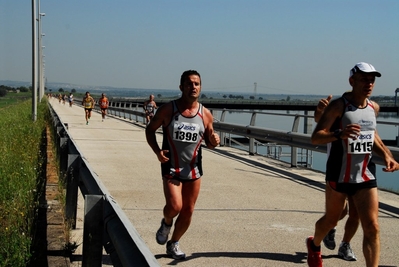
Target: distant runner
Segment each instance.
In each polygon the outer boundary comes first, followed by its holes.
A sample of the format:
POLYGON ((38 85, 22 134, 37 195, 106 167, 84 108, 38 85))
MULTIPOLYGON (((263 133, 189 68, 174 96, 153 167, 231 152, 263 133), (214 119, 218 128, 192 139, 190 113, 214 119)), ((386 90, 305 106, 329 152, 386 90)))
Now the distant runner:
POLYGON ((148 100, 144 102, 143 109, 145 110, 146 116, 146 125, 148 125, 153 116, 154 116, 155 110, 157 107, 157 106, 154 100, 154 95, 150 95, 148 100))
POLYGON ((91 116, 91 112, 95 105, 95 100, 91 97, 89 92, 87 92, 86 91, 85 96, 82 101, 82 104, 84 108, 85 112, 86 125, 88 125, 89 124, 89 120, 91 116))
POLYGON ((69 101, 69 106, 72 107, 73 103, 73 95, 71 92, 68 99, 69 101))
POLYGON ((102 120, 103 122, 105 118, 105 117, 107 113, 107 109, 109 104, 108 98, 106 97, 105 93, 102 93, 101 97, 98 102, 101 110, 102 120))

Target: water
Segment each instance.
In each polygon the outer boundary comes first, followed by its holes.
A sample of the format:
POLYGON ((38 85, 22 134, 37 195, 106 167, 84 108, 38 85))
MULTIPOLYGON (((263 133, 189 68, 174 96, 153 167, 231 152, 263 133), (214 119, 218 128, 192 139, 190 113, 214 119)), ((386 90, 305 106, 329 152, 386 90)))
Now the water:
MULTIPOLYGON (((257 114, 255 126, 283 130, 288 132, 292 130, 292 126, 294 121, 294 117, 262 114, 257 114)), ((382 171, 382 165, 377 165, 377 179, 379 188, 387 189, 393 191, 399 192, 399 180, 397 179, 398 173, 387 173, 382 171)), ((248 112, 230 112, 225 114, 224 122, 245 125, 249 125, 252 113, 248 112)), ((398 126, 378 124, 377 129, 379 134, 383 140, 394 140, 398 134, 398 126)), ((313 152, 312 164, 312 168, 324 172, 327 158, 326 153, 313 152)), ((399 122, 399 117, 395 114, 380 114, 381 115, 376 119, 380 121, 399 122)), ((263 112, 278 114, 304 114, 304 112, 296 112, 268 111, 263 112)), ((303 133, 304 123, 304 118, 301 118, 299 132, 303 133)), ((312 131, 316 124, 313 120, 309 120, 311 124, 309 126, 309 132, 312 131)), ((266 154, 266 148, 259 147, 257 151, 261 154, 266 154)), ((213 115, 220 121, 221 111, 219 111, 213 115)), ((290 162, 290 157, 280 158, 285 161, 290 162)), ((290 149, 286 148, 283 152, 290 153, 290 149)), ((313 115, 310 111, 308 115, 313 115)))

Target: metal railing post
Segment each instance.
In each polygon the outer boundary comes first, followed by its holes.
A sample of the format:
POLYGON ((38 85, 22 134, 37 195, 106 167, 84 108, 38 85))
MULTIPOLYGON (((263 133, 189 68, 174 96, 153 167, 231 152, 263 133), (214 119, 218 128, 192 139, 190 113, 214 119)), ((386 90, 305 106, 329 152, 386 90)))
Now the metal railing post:
POLYGON ((80 167, 81 163, 80 159, 80 155, 76 154, 70 155, 69 153, 68 158, 68 165, 66 181, 66 197, 65 214, 67 223, 69 223, 72 229, 76 229, 76 222, 77 212, 78 200, 79 174, 80 167))
MULTIPOLYGON (((297 157, 297 147, 295 147, 291 146, 291 167, 297 167, 298 162, 297 157)), ((300 116, 295 116, 294 123, 293 122, 292 132, 298 132, 300 116)))
POLYGON ((103 207, 104 199, 103 195, 86 195, 85 198, 84 224, 83 237, 83 252, 82 267, 102 267, 102 258, 104 223, 103 207))
MULTIPOLYGON (((224 132, 220 132, 220 146, 222 146, 226 145, 226 133, 224 132)), ((221 114, 220 121, 220 122, 224 122, 226 112, 228 111, 224 110, 223 110, 221 114)))
POLYGON ((59 154, 60 160, 60 174, 63 178, 66 172, 68 163, 68 147, 67 142, 68 144, 69 137, 60 137, 59 148, 60 156, 59 154))
MULTIPOLYGON (((249 138, 249 154, 251 155, 255 155, 255 148, 253 147, 255 147, 254 143, 255 145, 255 138, 249 138)), ((251 116, 250 125, 251 126, 255 126, 256 116, 256 112, 253 112, 251 116)))

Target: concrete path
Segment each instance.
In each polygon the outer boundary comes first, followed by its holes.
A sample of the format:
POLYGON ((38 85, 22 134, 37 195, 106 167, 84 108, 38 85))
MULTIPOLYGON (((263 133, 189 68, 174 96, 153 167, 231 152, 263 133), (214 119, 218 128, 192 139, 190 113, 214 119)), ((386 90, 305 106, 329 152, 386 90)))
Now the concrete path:
MULTIPOLYGON (((145 140, 144 125, 109 117, 103 123, 100 114, 94 112, 88 126, 85 121, 83 109, 77 106, 70 107, 59 103, 55 99, 50 101, 63 122, 68 124, 70 134, 93 169, 127 215, 161 265, 198 266, 306 266, 306 256, 305 237, 313 235, 315 222, 324 214, 324 175, 311 170, 292 168, 287 164, 257 156, 250 156, 245 152, 225 147, 219 147, 214 150, 203 149, 204 166, 201 191, 190 228, 180 241, 181 248, 187 255, 186 261, 177 261, 165 256, 165 247, 157 244, 155 240, 155 233, 160 224, 164 202, 160 172, 160 164, 145 140)), ((399 195, 380 191, 381 258, 380 266, 388 267, 399 266, 399 195)), ((364 267, 365 263, 362 253, 362 231, 360 227, 351 244, 358 258, 358 262, 347 262, 337 258, 337 252, 322 247, 324 266, 339 266, 364 267)), ((338 244, 343 234, 344 219, 338 226, 336 236, 338 244)), ((77 243, 81 243, 80 228, 75 233, 77 243)), ((103 266, 112 265, 105 259, 103 266)), ((397 173, 392 175, 392 179, 398 179, 397 173)), ((81 200, 79 206, 83 209, 81 200)))

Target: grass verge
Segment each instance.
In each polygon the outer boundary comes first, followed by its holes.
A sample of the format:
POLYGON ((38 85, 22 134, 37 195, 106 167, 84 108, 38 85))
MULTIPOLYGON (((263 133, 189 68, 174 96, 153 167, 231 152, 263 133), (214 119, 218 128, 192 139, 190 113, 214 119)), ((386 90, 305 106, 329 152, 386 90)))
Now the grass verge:
POLYGON ((42 192, 41 187, 44 183, 42 182, 45 171, 43 169, 46 157, 44 147, 46 120, 48 116, 48 109, 46 101, 41 102, 38 106, 37 111, 37 120, 33 123, 31 101, 24 101, 0 110, 0 200, 0 266, 11 266, 15 267, 28 265, 31 255, 31 248, 34 223, 38 209, 38 200, 40 196, 38 192, 42 192))

